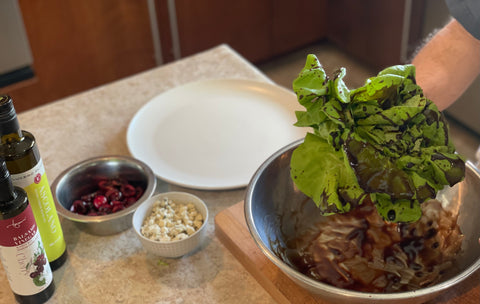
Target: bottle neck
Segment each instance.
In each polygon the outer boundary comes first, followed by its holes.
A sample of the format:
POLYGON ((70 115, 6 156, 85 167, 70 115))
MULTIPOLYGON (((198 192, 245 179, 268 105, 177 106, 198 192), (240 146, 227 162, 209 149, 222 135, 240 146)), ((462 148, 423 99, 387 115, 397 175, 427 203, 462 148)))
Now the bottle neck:
POLYGON ((13 185, 10 176, 9 172, 6 165, 4 159, 0 160, 0 204, 2 204, 10 202, 16 199, 16 197, 13 185))
POLYGON ((17 142, 21 140, 23 136, 20 127, 16 112, 14 108, 12 99, 7 95, 0 95, 0 136, 1 144, 5 144, 13 142, 17 142))

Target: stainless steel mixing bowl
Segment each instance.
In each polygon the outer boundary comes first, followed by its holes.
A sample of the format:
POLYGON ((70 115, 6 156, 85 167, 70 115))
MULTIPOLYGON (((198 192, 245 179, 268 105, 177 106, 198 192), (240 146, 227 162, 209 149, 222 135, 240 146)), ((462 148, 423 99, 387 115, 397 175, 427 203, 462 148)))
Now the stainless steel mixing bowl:
POLYGON ((74 222, 81 229, 89 233, 97 235, 109 235, 117 233, 127 229, 131 227, 133 214, 137 207, 144 201, 153 195, 156 187, 156 179, 152 170, 144 163, 136 159, 126 156, 105 156, 87 159, 66 169, 56 178, 52 184, 52 193, 55 201, 57 212, 62 216, 74 222), (119 178, 125 179, 135 186, 141 186, 144 190, 143 194, 136 203, 121 211, 107 215, 97 216, 90 216, 77 214, 69 211, 73 201, 85 194, 91 193, 97 189, 97 184, 100 179, 119 178))
POLYGON ((352 291, 339 288, 313 280, 295 269, 286 261, 275 253, 287 252, 285 244, 286 238, 296 235, 318 221, 320 216, 314 203, 295 187, 290 177, 290 160, 292 152, 303 140, 299 140, 285 147, 275 153, 263 163, 254 175, 247 188, 245 200, 245 214, 248 227, 253 238, 260 249, 273 263, 295 282, 321 299, 334 303, 364 304, 369 303, 422 303, 435 297, 444 291, 465 279, 480 268, 480 246, 479 242, 480 232, 480 172, 475 166, 467 162, 465 180, 451 188, 442 191, 437 198, 448 205, 449 210, 458 210, 458 222, 465 236, 462 245, 462 252, 457 259, 458 270, 435 285, 430 287, 408 292, 390 293, 368 293, 352 291))

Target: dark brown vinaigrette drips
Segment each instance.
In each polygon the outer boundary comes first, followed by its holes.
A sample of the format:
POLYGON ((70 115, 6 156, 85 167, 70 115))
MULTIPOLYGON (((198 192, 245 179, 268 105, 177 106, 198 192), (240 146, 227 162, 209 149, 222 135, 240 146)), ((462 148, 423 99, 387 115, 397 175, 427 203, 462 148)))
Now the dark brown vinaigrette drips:
MULTIPOLYGON (((365 292, 397 292, 414 290, 429 286, 439 281, 444 273, 453 266, 456 255, 460 252, 463 236, 454 216, 442 208, 441 203, 435 200, 431 200, 422 204, 423 216, 418 222, 407 224, 386 223, 379 215, 371 202, 365 203, 350 213, 333 215, 303 236, 286 242, 290 245, 295 242, 297 250, 288 250, 288 262, 309 277, 338 287, 365 292)), ((287 252, 283 252, 284 258, 287 252)))

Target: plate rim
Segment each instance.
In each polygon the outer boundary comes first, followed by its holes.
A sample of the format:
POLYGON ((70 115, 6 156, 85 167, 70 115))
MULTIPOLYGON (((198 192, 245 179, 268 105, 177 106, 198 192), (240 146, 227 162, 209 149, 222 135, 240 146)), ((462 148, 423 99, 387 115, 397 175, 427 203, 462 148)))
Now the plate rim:
MULTIPOLYGON (((296 99, 296 94, 292 91, 273 82, 240 78, 213 78, 209 79, 196 80, 184 83, 165 90, 147 100, 134 114, 130 120, 126 132, 126 140, 127 148, 132 157, 136 158, 146 163, 153 171, 156 177, 170 184, 192 189, 203 190, 231 190, 243 188, 247 186, 251 177, 246 181, 239 183, 224 185, 210 185, 206 183, 201 183, 183 182, 174 178, 173 179, 164 174, 161 174, 158 169, 152 167, 148 160, 140 158, 133 150, 131 141, 132 133, 135 127, 135 122, 138 118, 151 104, 155 103, 157 99, 161 99, 166 93, 171 94, 176 91, 184 89, 192 86, 205 84, 208 85, 219 83, 225 87, 225 84, 239 86, 243 92, 247 85, 258 87, 266 88, 277 91, 276 94, 285 94, 285 97, 289 96, 296 99)), ((255 172, 250 173, 253 176, 255 172)))

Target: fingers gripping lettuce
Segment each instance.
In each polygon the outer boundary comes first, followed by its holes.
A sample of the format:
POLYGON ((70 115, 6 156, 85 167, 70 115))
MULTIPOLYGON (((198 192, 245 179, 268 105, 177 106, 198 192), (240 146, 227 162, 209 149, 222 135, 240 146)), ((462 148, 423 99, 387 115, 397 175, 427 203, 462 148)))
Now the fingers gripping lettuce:
POLYGON ((343 81, 345 69, 340 69, 330 80, 315 55, 309 55, 304 68, 293 83, 293 88, 301 105, 307 110, 296 112, 297 120, 296 126, 313 128, 313 132, 307 134, 303 143, 294 151, 291 161, 291 176, 299 190, 312 198, 323 214, 342 213, 350 211, 368 198, 372 200, 381 216, 391 222, 413 222, 421 217, 420 203, 435 197, 437 192, 447 185, 452 186, 463 179, 465 172, 465 163, 463 158, 457 154, 448 134, 448 126, 443 116, 432 102, 423 95, 422 90, 415 82, 415 67, 411 65, 394 66, 381 71, 378 75, 367 80, 364 86, 350 91, 343 81))

